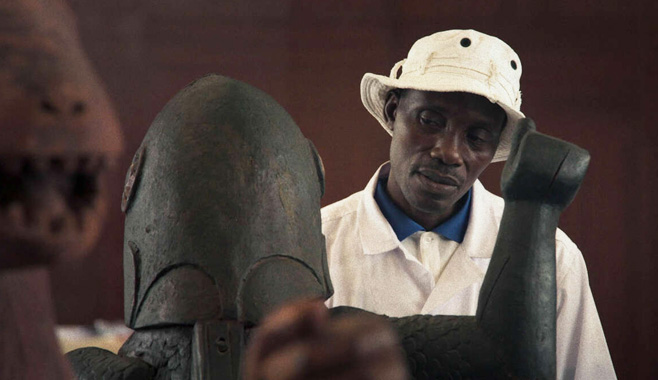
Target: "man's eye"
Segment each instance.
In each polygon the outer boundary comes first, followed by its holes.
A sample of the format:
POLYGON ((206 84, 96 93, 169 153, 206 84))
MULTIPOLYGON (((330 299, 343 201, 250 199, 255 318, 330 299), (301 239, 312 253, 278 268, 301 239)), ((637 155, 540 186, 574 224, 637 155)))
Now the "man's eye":
POLYGON ((439 126, 443 125, 444 122, 442 117, 438 114, 434 112, 428 111, 424 111, 419 114, 419 119, 420 123, 424 125, 435 126, 439 126))
POLYGON ((469 138, 469 140, 476 142, 482 142, 486 141, 485 139, 479 136, 472 134, 468 136, 469 138))
POLYGON ((469 140, 473 143, 478 144, 483 144, 488 142, 491 141, 492 136, 488 133, 483 131, 481 132, 477 132, 469 133, 467 136, 469 140))
POLYGON ((435 120, 425 117, 421 116, 420 119, 421 123, 424 124, 435 125, 439 123, 435 120))

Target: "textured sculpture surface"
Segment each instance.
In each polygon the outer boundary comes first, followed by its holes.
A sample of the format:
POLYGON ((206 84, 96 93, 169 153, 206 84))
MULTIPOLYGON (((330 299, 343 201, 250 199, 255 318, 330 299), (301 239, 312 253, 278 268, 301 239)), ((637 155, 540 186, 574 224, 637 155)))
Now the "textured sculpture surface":
MULTIPOLYGON (((290 300, 312 297, 328 298, 332 291, 326 264, 325 243, 320 227, 320 200, 323 190, 323 173, 319 156, 285 111, 269 96, 243 83, 216 75, 209 75, 194 82, 178 93, 157 116, 137 152, 127 175, 122 204, 126 216, 124 241, 125 323, 136 331, 118 354, 124 357, 138 357, 156 370, 155 378, 209 378, 220 370, 224 378, 238 378, 241 352, 247 330, 275 307, 290 300), (165 347, 179 347, 169 353, 165 347)), ((70 355, 81 378, 88 360, 79 352, 70 355)))
MULTIPOLYGON (((70 354, 79 378, 88 378, 94 362, 102 361, 108 367, 125 368, 137 357, 152 368, 154 378, 239 379, 241 356, 251 328, 272 308, 297 297, 329 297, 331 290, 319 221, 322 174, 320 159, 283 110, 268 96, 244 84, 218 76, 207 76, 183 89, 157 117, 137 153, 127 176, 122 206, 126 211, 125 258, 125 323, 137 330, 115 358, 110 352, 84 350, 70 354)), ((525 119, 515 140, 514 149, 503 172, 502 185, 506 206, 494 254, 481 291, 476 317, 437 316, 416 316, 388 319, 397 329, 406 352, 411 374, 417 379, 449 377, 482 378, 555 378, 555 232, 560 212, 571 202, 584 176, 590 156, 585 151, 573 145, 536 132, 531 121, 525 119)), ((354 308, 335 308, 334 315, 368 313, 354 308)), ((104 368, 116 378, 131 378, 122 372, 104 368)))
POLYGON ((0 0, 0 153, 0 321, 0 379, 50 379, 71 378, 70 371, 61 353, 53 331, 55 321, 46 264, 65 255, 73 256, 85 253, 97 239, 103 219, 105 203, 102 178, 108 165, 122 150, 122 140, 117 121, 106 95, 83 52, 78 39, 73 14, 67 6, 58 0, 0 0))

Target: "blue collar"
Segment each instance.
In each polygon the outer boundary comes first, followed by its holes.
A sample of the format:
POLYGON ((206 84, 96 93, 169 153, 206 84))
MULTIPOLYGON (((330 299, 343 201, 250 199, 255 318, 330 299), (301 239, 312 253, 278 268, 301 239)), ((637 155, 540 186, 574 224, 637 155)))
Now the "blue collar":
MULTIPOLYGON (((408 216, 394 203, 385 190, 386 182, 387 178, 382 178, 378 182, 374 197, 380 209, 387 220, 392 227, 399 241, 402 241, 409 236, 418 231, 425 231, 425 229, 414 221, 408 216)), ((471 205, 472 191, 472 187, 466 195, 466 200, 458 211, 454 215, 432 230, 448 239, 452 240, 459 243, 463 242, 468 224, 471 205)))

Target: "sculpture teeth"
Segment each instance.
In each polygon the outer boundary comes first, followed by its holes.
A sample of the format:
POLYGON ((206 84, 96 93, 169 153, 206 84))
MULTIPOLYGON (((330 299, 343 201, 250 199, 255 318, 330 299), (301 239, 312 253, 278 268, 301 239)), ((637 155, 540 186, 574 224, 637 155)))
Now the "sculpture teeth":
POLYGON ((54 157, 50 159, 50 166, 52 171, 58 172, 62 172, 66 174, 72 174, 76 171, 78 163, 78 158, 70 156, 62 156, 60 157, 54 157))
POLYGON ((65 208, 56 213, 49 212, 52 210, 36 210, 30 211, 24 203, 15 201, 0 209, 0 222, 3 228, 8 228, 17 232, 33 234, 33 236, 42 235, 60 236, 70 234, 74 229, 83 230, 85 227, 85 222, 90 217, 83 217, 82 214, 90 214, 86 211, 75 212, 69 208, 65 208))
POLYGON ((90 155, 88 156, 84 156, 79 158, 78 163, 78 171, 84 174, 96 174, 105 168, 105 161, 103 156, 96 156, 90 155))
POLYGON ((40 174, 50 172, 72 174, 76 172, 83 174, 97 174, 116 162, 115 160, 101 155, 66 156, 66 154, 61 156, 0 156, 0 173, 13 176, 19 176, 25 173, 33 173, 40 174))
POLYGON ((73 218, 70 211, 66 208, 62 208, 53 213, 52 210, 46 210, 42 209, 31 212, 27 209, 27 225, 30 229, 43 235, 58 235, 62 234, 68 230, 73 218))
POLYGON ((72 155, 37 156, 31 155, 12 155, 0 156, 0 229, 6 227, 24 233, 57 236, 71 233, 75 230, 84 230, 89 220, 88 213, 94 212, 99 203, 98 198, 100 175, 111 163, 111 159, 102 155, 72 155))

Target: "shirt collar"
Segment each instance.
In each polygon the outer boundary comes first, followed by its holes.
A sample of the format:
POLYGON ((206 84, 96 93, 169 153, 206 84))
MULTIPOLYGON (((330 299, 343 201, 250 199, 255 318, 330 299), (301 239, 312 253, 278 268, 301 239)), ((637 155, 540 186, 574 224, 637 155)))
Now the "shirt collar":
MULTIPOLYGON (((399 241, 402 241, 417 231, 426 231, 424 228, 410 218, 396 205, 393 202, 385 190, 387 178, 380 178, 375 191, 374 198, 382 213, 393 229, 399 241)), ((450 240, 460 243, 462 243, 468 226, 471 205, 472 187, 466 195, 466 200, 461 207, 455 214, 431 231, 439 234, 450 240)))

